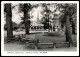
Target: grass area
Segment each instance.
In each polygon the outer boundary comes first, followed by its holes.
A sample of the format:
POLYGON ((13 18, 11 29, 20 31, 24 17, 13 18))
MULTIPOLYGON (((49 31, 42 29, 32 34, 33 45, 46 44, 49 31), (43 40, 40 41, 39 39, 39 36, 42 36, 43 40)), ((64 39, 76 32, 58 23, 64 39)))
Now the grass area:
MULTIPOLYGON (((64 42, 66 40, 66 36, 65 35, 63 36, 51 36, 40 34, 32 34, 35 35, 36 39, 39 39, 39 42, 42 43, 46 43, 59 42, 64 42)), ((24 34, 24 31, 17 32, 13 31, 13 35, 24 34)), ((77 40, 77 36, 76 35, 72 35, 72 40, 75 41, 77 40)), ((4 32, 4 36, 6 37, 7 35, 6 34, 8 33, 4 32)))
POLYGON ((76 47, 64 48, 57 48, 45 49, 33 50, 35 49, 27 49, 25 44, 23 44, 23 45, 18 42, 14 42, 10 43, 4 44, 4 50, 7 51, 69 51, 67 52, 72 51, 76 51, 78 49, 76 47))
POLYGON ((36 38, 39 39, 40 43, 46 43, 59 42, 64 42, 66 38, 64 37, 66 36, 60 36, 62 37, 58 36, 43 36, 42 34, 38 34, 37 33, 36 38))
MULTIPOLYGON (((42 43, 46 43, 59 42, 64 42, 66 40, 66 36, 65 35, 63 36, 45 36, 42 34, 34 34, 37 40, 38 38, 39 40, 39 42, 42 43)), ((6 51, 26 51, 28 49, 25 48, 25 44, 22 44, 18 41, 14 41, 16 42, 6 43, 4 46, 4 47, 6 51)), ((14 30, 13 34, 16 35, 20 34, 24 34, 24 32, 20 31, 22 32, 15 32, 14 30)), ((72 35, 72 40, 74 41, 78 40, 77 39, 76 35, 72 35)), ((65 49, 66 51, 68 50, 66 49, 71 50, 69 48, 65 49)), ((6 31, 4 35, 5 37, 6 35, 6 31)), ((73 49, 75 48, 72 49, 75 50, 77 48, 73 49)), ((53 50, 57 50, 57 49, 53 49, 53 50)), ((58 50, 62 50, 60 49, 58 49, 58 50)), ((63 48, 63 50, 64 50, 64 49, 63 48)))
MULTIPOLYGON (((66 36, 65 35, 63 36, 49 36, 41 34, 31 33, 33 34, 37 37, 35 38, 40 40, 40 42, 64 42, 66 40, 66 36)), ((13 35, 25 34, 25 31, 21 31, 19 32, 13 31, 13 35)), ((75 41, 77 40, 77 35, 72 35, 72 40, 75 41)), ((5 30, 4 35, 5 38, 7 36, 7 32, 5 30)))

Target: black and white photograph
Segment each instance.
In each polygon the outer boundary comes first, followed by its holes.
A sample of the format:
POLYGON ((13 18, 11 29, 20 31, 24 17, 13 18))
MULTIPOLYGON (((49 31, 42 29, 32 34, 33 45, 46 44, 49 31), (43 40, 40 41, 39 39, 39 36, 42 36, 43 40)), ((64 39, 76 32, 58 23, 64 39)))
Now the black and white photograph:
POLYGON ((34 56, 32 55, 37 56, 79 56, 79 1, 2 1, 1 4, 1 55, 4 56, 14 56, 18 55, 25 56, 34 56))

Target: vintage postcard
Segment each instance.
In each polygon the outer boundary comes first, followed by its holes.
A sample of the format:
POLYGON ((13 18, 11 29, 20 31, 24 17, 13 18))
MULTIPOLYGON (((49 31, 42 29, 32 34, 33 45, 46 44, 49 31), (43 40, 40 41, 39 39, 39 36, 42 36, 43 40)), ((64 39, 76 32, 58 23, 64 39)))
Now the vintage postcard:
POLYGON ((79 56, 79 2, 77 1, 2 1, 1 4, 1 56, 79 56))

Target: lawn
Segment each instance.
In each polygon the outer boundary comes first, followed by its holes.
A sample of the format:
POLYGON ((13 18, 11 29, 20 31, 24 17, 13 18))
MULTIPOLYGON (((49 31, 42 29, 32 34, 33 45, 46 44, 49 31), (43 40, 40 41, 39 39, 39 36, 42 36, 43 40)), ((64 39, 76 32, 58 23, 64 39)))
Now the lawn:
MULTIPOLYGON (((64 42, 66 40, 66 36, 65 35, 63 36, 45 36, 42 34, 34 34, 37 40, 38 38, 39 40, 39 42, 42 43, 47 43, 60 42, 64 42)), ((16 51, 14 50, 18 51, 20 50, 21 51, 28 50, 26 49, 25 48, 25 44, 22 44, 18 41, 13 42, 4 44, 4 47, 6 51, 12 51, 10 50, 16 51)), ((22 32, 15 32, 14 30, 13 34, 15 35, 20 34, 24 34, 24 32, 20 31, 22 32)), ((78 40, 77 39, 76 35, 72 35, 72 40, 74 41, 78 40)), ((6 31, 4 35, 6 36, 6 31)), ((75 50, 74 47, 73 50, 75 50)), ((66 51, 68 50, 66 49, 65 49, 66 51)), ((68 49, 70 50, 69 47, 68 49)), ((57 49, 56 48, 56 50, 57 50, 57 49)), ((58 48, 58 50, 59 50, 59 49, 58 48)))
MULTIPOLYGON (((46 36, 42 34, 34 34, 37 40, 38 38, 41 44, 42 43, 46 43, 59 42, 64 42, 66 40, 66 36, 65 35, 63 36, 47 36, 46 34, 46 36)), ((13 31, 13 35, 25 34, 25 31, 21 31, 19 32, 13 31)), ((76 35, 72 35, 72 40, 75 41, 77 40, 77 36, 76 35)), ((6 30, 4 33, 4 37, 8 36, 7 35, 6 30)), ((32 33, 32 32, 31 31, 31 33, 32 33)), ((33 33, 34 33, 34 32, 33 31, 33 33)))
POLYGON ((39 39, 40 43, 47 43, 60 42, 64 42, 66 38, 64 37, 66 36, 45 36, 42 34, 36 34, 36 38, 39 39))

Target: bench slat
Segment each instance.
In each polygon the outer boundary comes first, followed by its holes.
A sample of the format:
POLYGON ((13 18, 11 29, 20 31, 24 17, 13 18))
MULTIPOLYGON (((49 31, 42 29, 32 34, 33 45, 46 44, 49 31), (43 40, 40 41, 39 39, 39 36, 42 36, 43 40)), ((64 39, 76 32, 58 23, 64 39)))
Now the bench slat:
POLYGON ((54 43, 57 44, 69 44, 69 42, 56 42, 58 43, 54 43))
POLYGON ((38 44, 45 45, 54 44, 52 43, 40 43, 38 44))

